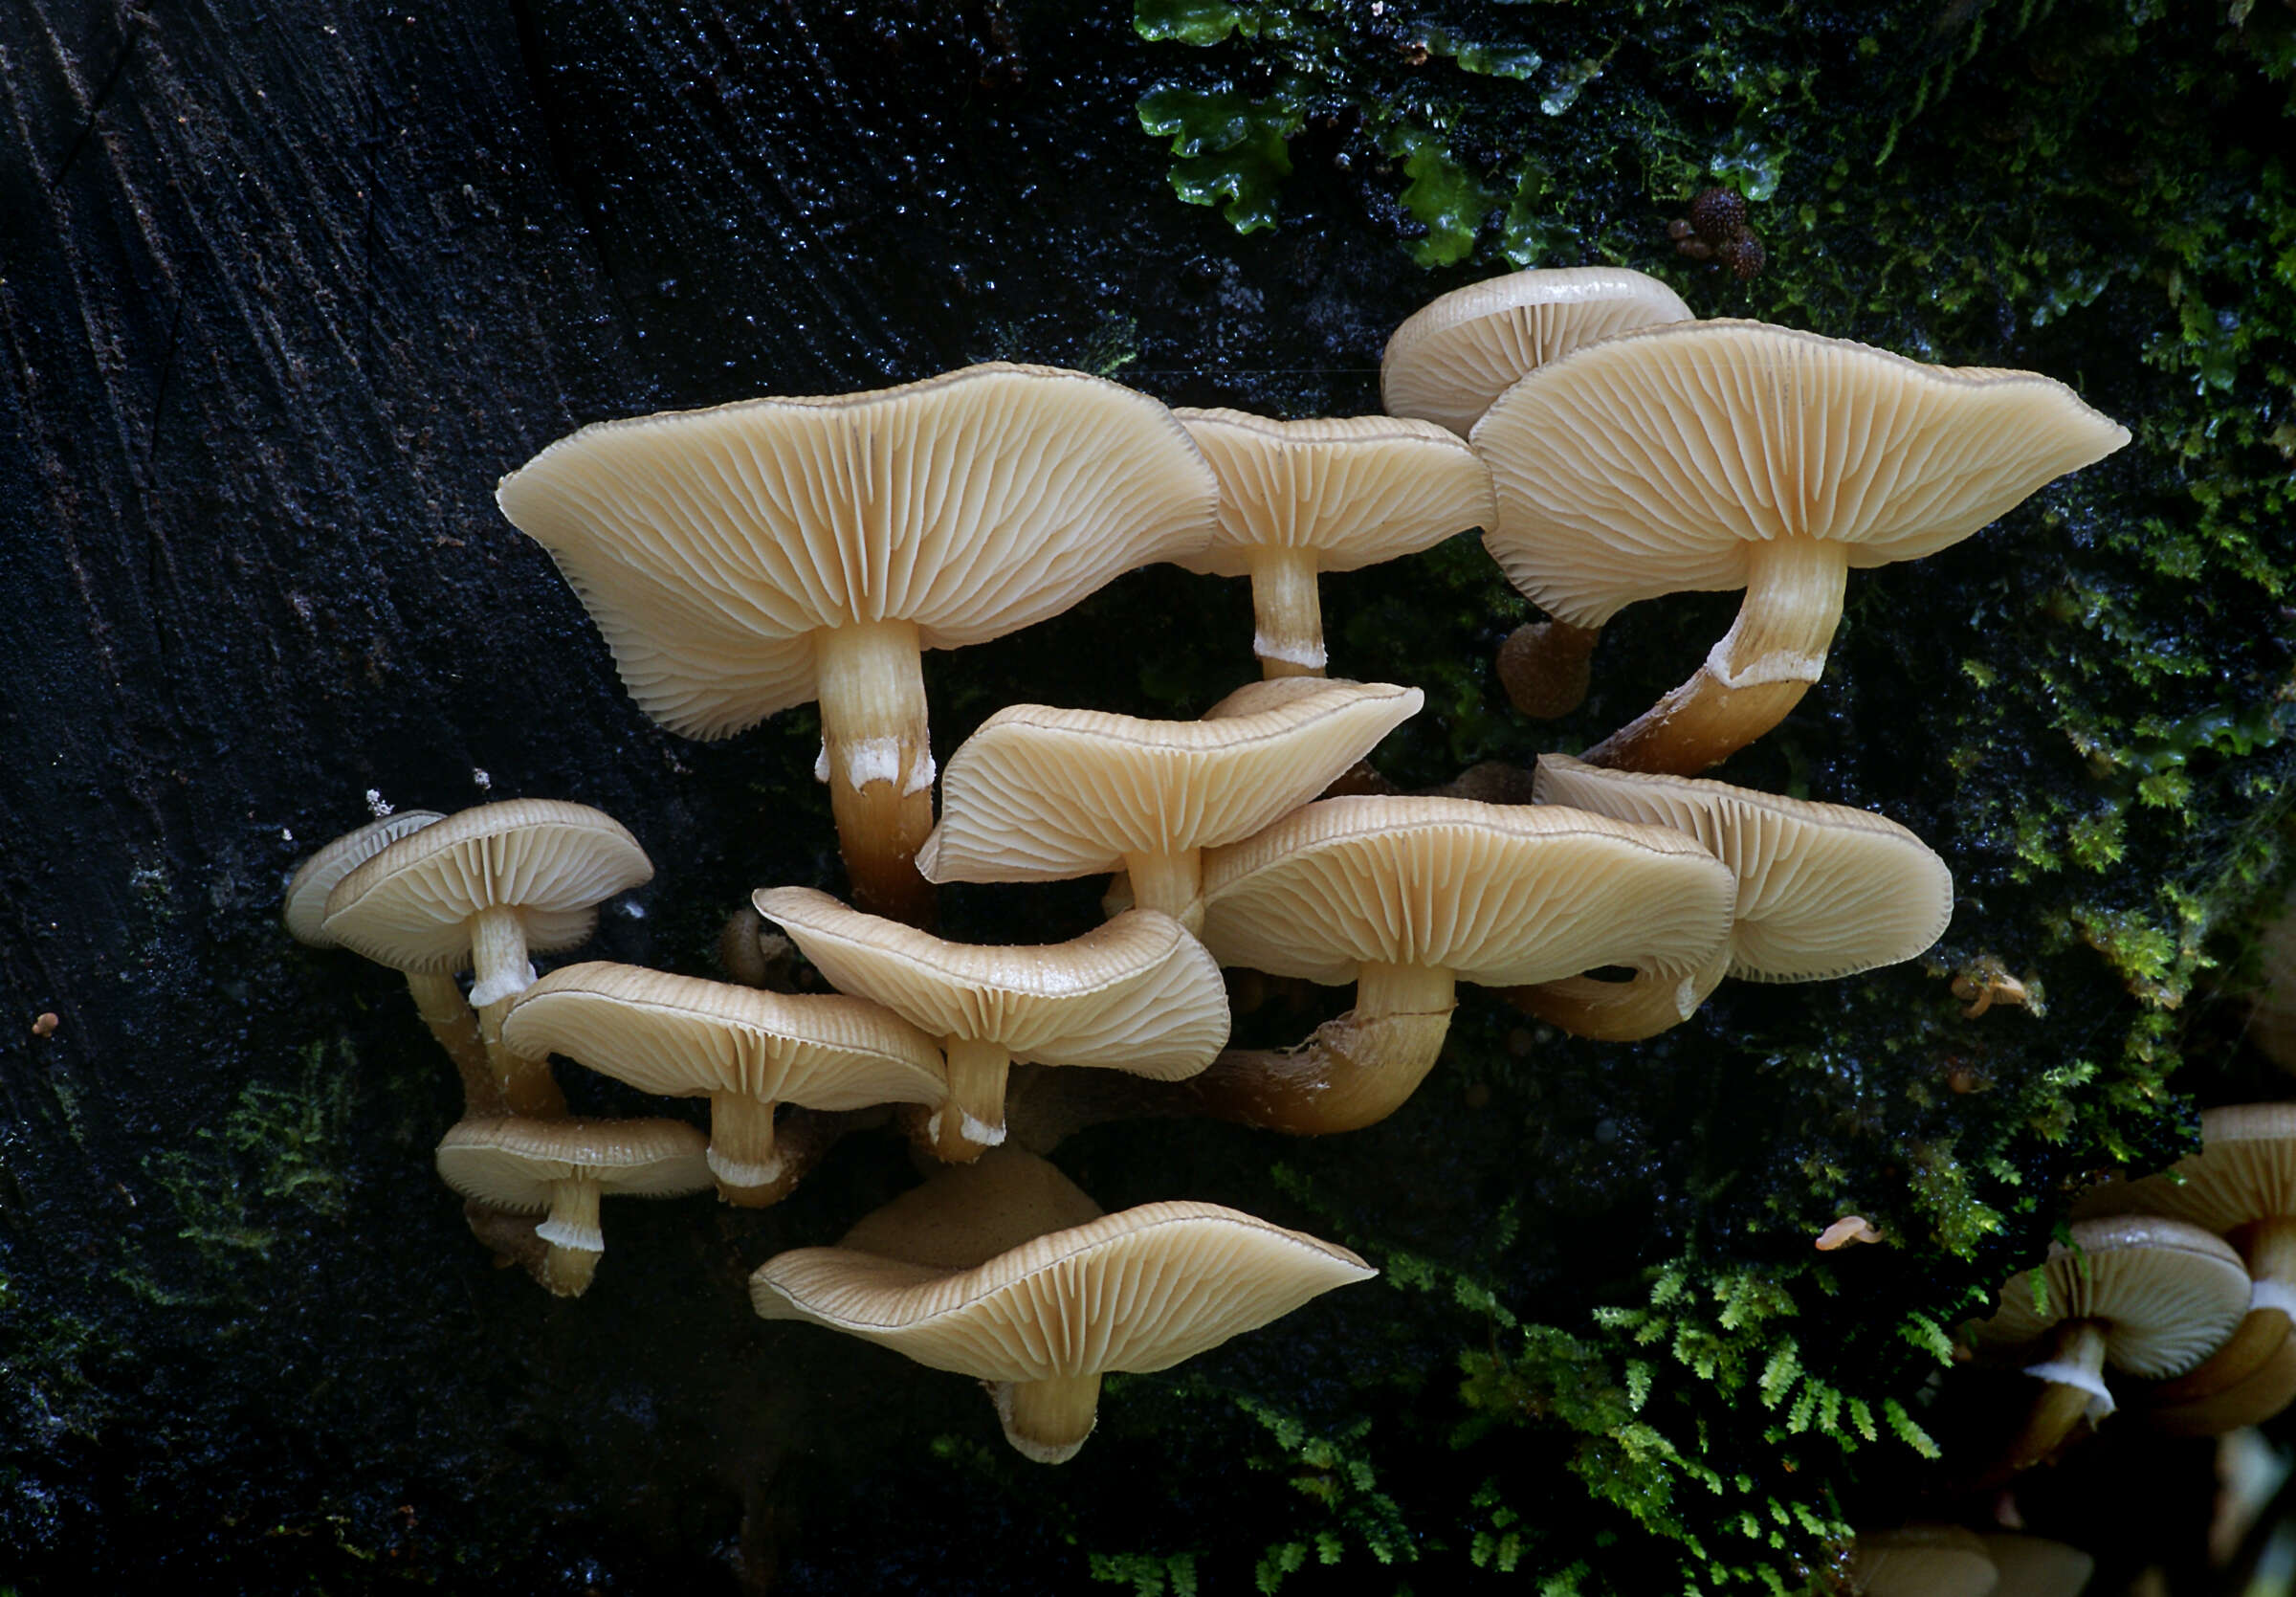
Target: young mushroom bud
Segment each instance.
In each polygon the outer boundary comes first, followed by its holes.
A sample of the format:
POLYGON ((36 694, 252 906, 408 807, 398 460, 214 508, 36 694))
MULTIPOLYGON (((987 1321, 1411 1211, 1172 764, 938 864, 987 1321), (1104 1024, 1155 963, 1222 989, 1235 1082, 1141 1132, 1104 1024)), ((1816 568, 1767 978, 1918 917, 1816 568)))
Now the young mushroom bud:
POLYGON ((1322 1293, 1377 1274, 1351 1252, 1233 1210, 1203 1203, 1162 1201, 1107 1216, 1052 1165, 1017 1150, 998 1148, 970 1165, 952 1167, 860 1222, 836 1247, 800 1250, 772 1257, 751 1278, 752 1304, 763 1319, 803 1320, 866 1339, 929 1366, 975 1377, 986 1385, 1008 1443, 1031 1460, 1056 1465, 1073 1456, 1093 1430, 1103 1372, 1157 1372, 1289 1313, 1322 1293))

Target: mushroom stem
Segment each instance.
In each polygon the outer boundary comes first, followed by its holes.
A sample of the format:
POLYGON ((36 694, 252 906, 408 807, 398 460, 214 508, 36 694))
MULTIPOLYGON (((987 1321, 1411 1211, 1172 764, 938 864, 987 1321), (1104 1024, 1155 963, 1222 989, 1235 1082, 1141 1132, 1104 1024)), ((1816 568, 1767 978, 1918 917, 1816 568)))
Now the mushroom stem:
POLYGON ((1262 664, 1264 678, 1325 676, 1326 653, 1321 625, 1317 559, 1313 548, 1267 547, 1251 552, 1250 574, 1255 618, 1254 653, 1262 664))
POLYGON ((2092 1405, 2102 1403, 2108 1413, 2112 1405, 2102 1377, 2106 1346, 2105 1332, 2094 1320, 2069 1320, 2060 1327, 2051 1359, 2025 1371, 2045 1383, 2043 1391, 2030 1411, 2021 1430, 2008 1447, 1996 1475, 2017 1473, 2047 1458, 2061 1444, 2092 1405))
POLYGON ((1590 684, 1590 657, 1601 629, 1578 627, 1556 619, 1518 627, 1503 643, 1495 658, 1495 669, 1510 700, 1517 712, 1531 719, 1553 720, 1569 714, 1582 704, 1590 684))
POLYGON ((1847 545, 1827 540, 1781 537, 1748 544, 1746 592, 1737 618, 1696 673, 1645 714, 1580 757, 1589 765, 1689 776, 1715 765, 1777 724, 1821 676, 1841 611, 1847 569, 1847 545))
POLYGON ((1008 1443, 1031 1461, 1048 1464, 1062 1464, 1076 1454, 1094 1428, 1101 1377, 1098 1371, 1080 1375, 1052 1377, 1036 1381, 985 1383, 1008 1443))
POLYGON ((603 1185, 593 1177, 578 1174, 551 1183, 548 1217, 536 1228, 536 1235, 550 1246, 539 1279, 555 1296, 580 1297, 590 1284, 605 1245, 599 1219, 603 1185))
POLYGON ((833 815, 857 906, 911 924, 927 925, 933 920, 934 891, 916 870, 914 858, 932 830, 935 767, 930 751, 927 705, 922 681, 918 628, 911 622, 888 621, 815 632, 818 701, 833 815))
POLYGON ((511 1050, 501 1038, 502 1022, 514 1001, 537 978, 528 958, 524 924, 518 908, 493 905, 480 911, 471 921, 474 984, 470 1000, 475 1010, 494 1082, 494 1096, 510 1114, 532 1119, 564 1118, 568 1108, 545 1058, 529 1058, 511 1050))
POLYGON ((1439 1058, 1455 1003, 1455 978, 1447 968, 1368 963, 1359 967, 1356 1006, 1348 1013, 1318 1027, 1306 1042, 1289 1051, 1225 1051, 1208 1070, 1184 1084, 1207 1116, 1306 1136, 1358 1129, 1381 1120, 1406 1101, 1439 1058))
POLYGON ((1122 863, 1130 883, 1131 902, 1122 907, 1158 910, 1172 917, 1192 934, 1200 932, 1203 920, 1201 850, 1189 849, 1178 854, 1125 854, 1122 863))
POLYGON ((784 1164, 775 1144, 775 1103, 739 1093, 712 1094, 711 1140, 706 1158, 722 1200, 737 1207, 763 1208, 779 1200, 789 1188, 783 1183, 784 1164))
POLYGON ((406 979, 418 1014, 456 1068, 464 1095, 465 1119, 493 1118, 507 1113, 475 1013, 453 974, 425 974, 407 972, 406 979))
POLYGON ((2241 1229, 2229 1237, 2246 1259, 2255 1287, 2250 1310, 2224 1346, 2186 1374, 2149 1389, 2147 1407, 2189 1404, 2211 1398, 2250 1377, 2277 1354, 2291 1333, 2291 1309, 2296 1307, 2296 1218, 2275 1216, 2241 1229))
POLYGON ((942 1040, 950 1084, 950 1097, 935 1111, 928 1123, 936 1156, 947 1164, 970 1163, 989 1147, 1002 1143, 1005 1138, 1004 1093, 1011 1054, 1000 1043, 951 1036, 942 1040))
POLYGON ((1627 981, 1612 981, 1583 975, 1502 990, 1502 995, 1518 1009, 1575 1036, 1616 1042, 1637 1041, 1655 1035, 1688 1020, 1728 973, 1730 959, 1727 941, 1711 961, 1688 976, 1641 971, 1627 981))

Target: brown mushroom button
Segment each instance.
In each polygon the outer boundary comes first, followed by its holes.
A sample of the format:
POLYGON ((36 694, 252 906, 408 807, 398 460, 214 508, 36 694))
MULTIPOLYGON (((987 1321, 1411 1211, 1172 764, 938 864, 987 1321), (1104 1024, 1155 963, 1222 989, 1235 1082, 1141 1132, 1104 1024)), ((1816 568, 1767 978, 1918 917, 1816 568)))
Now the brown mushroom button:
POLYGON ((752 1305, 766 1320, 798 1320, 864 1338, 933 1367, 986 1382, 1008 1442, 1035 1462, 1060 1463, 1074 1455, 1093 1428, 1102 1373, 1159 1371, 1291 1312, 1323 1292, 1377 1274, 1350 1252, 1237 1211, 1196 1202, 1159 1202, 1106 1216, 1050 1164, 1016 1150, 996 1148, 975 1164, 952 1167, 862 1222, 835 1248, 801 1249, 772 1257, 751 1277, 752 1305))

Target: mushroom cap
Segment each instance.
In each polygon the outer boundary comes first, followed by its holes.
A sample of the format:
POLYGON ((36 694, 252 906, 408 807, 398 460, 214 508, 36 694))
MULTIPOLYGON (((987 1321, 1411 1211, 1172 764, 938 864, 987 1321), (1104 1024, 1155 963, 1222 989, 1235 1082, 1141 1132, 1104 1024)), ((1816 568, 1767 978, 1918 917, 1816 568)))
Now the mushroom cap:
POLYGON ((523 799, 481 806, 431 824, 386 848, 342 878, 327 900, 323 933, 370 959, 402 970, 450 974, 470 963, 471 919, 489 907, 519 910, 529 950, 546 952, 586 942, 595 925, 598 903, 651 879, 652 866, 630 832, 602 811, 581 805, 546 799, 523 799))
POLYGON ((1018 704, 995 713, 953 754, 942 774, 941 820, 916 857, 918 868, 931 881, 1049 880, 1119 869, 1126 854, 1172 854, 1244 839, 1313 797, 1423 705, 1417 688, 1292 677, 1258 683, 1232 695, 1199 721, 1154 721, 1094 711, 1018 704))
POLYGON ((1737 885, 1729 975, 1753 981, 1796 982, 1830 979, 1914 958, 1942 936, 1954 909, 1953 878, 1944 861, 1906 828, 1866 810, 1767 794, 1715 781, 1607 769, 1555 753, 1538 757, 1535 800, 1671 828, 1692 836, 1733 871, 1737 885))
POLYGON ((834 987, 880 1002, 934 1037, 998 1043, 1022 1063, 1115 1068, 1159 1080, 1195 1076, 1208 1065, 1226 1039, 1229 1023, 1225 988, 1211 956, 1171 918, 1156 911, 1131 910, 1063 944, 983 946, 948 943, 902 923, 860 912, 817 890, 791 887, 757 890, 752 898, 761 914, 780 924, 834 987))
POLYGON ((1674 591, 1744 588, 1749 544, 1786 537, 1841 542, 1853 568, 1930 555, 1974 533, 2055 477, 2102 458, 2129 441, 2129 431, 2088 407, 2066 386, 2039 374, 1931 366, 1856 343, 1750 322, 1718 321, 1663 325, 1611 339, 1532 373, 1498 400, 1473 433, 1473 445, 1490 465, 1500 511, 1485 543, 1515 587, 1561 621, 1598 627, 1626 604, 1674 591))
POLYGON ((439 812, 412 809, 385 816, 330 841, 303 861, 295 872, 283 894, 282 920, 288 932, 298 941, 316 947, 336 947, 337 942, 323 928, 327 900, 343 876, 396 841, 444 818, 439 812))
POLYGON ((914 623, 926 649, 980 643, 1059 612, 1126 569, 1199 551, 1211 534, 1215 491, 1209 472, 1178 422, 1155 400, 1099 378, 1045 367, 988 363, 896 388, 841 396, 776 397, 591 425, 551 445, 497 486, 502 513, 548 549, 606 639, 631 697, 656 721, 690 737, 724 737, 815 696, 815 631, 891 620, 914 623))
POLYGON ((1916 1524, 1877 1533, 1860 1533, 1853 1543, 1848 1589, 1858 1597, 1986 1597, 1996 1589, 1998 1574, 1980 1539, 1965 1528, 1941 1524, 1916 1524))
POLYGON ((2152 1214, 2175 1218, 2221 1235, 2260 1220, 2296 1217, 2296 1102, 2220 1106, 2201 1114, 2202 1149, 2180 1160, 2170 1171, 2092 1190, 2075 1208, 2078 1214, 2152 1214))
POLYGON ((2046 1263, 2014 1276, 2001 1290, 1996 1314, 1967 1328, 1974 1346, 2018 1358, 2042 1344, 2056 1327, 2066 1320, 2093 1321, 2104 1333, 2107 1364, 2140 1377, 2162 1380, 2193 1369, 2223 1344, 2248 1312, 2252 1283, 2238 1254, 2223 1240, 2195 1226, 2172 1219, 2140 1216, 2073 1222, 2069 1229, 2071 1244, 2052 1243, 2046 1263))
MULTIPOLYGON (((867 1339, 921 1364, 991 1381, 1024 1382, 1114 1371, 1159 1371, 1290 1312, 1323 1292, 1377 1274, 1347 1250, 1219 1206, 1194 1202, 1159 1202, 1038 1234, 967 1265, 985 1239, 965 1217, 981 1206, 948 1200, 974 1197, 980 1185, 960 1179, 969 1166, 937 1178, 910 1203, 911 1213, 872 1215, 838 1247, 796 1250, 767 1260, 751 1277, 752 1303, 762 1319, 806 1320, 867 1339), (924 1263, 862 1249, 861 1243, 925 1255, 924 1263), (927 1209, 944 1218, 939 1225, 918 1223, 927 1209)), ((1056 1215, 1063 1197, 1048 1189, 1033 1209, 1007 1212, 999 1224, 1007 1231, 1056 1215)), ((981 1163, 1001 1179, 995 1150, 981 1163)))
POLYGON ((990 1148, 973 1163, 942 1166, 922 1183, 861 1218, 838 1242, 838 1248, 941 1270, 968 1270, 1047 1233, 1083 1225, 1102 1217, 1103 1209, 1046 1158, 1007 1145, 990 1148))
POLYGON ((2095 1558, 2085 1551, 2048 1538, 2006 1533, 1987 1533, 1977 1539, 1998 1572, 1999 1597, 2080 1597, 2094 1571, 2095 1558))
POLYGON ((1193 572, 1232 577, 1250 574, 1253 551, 1270 548, 1312 549, 1318 570, 1345 571, 1420 551, 1462 531, 1490 524, 1496 517, 1488 469, 1460 437, 1427 422, 1386 416, 1273 420, 1232 410, 1179 408, 1173 412, 1193 437, 1219 482, 1218 528, 1207 548, 1176 562, 1193 572))
POLYGON ((556 1052, 646 1092, 666 1096, 734 1095, 835 1112, 893 1102, 931 1103, 947 1096, 947 1078, 939 1052, 930 1039, 880 1005, 840 994, 793 996, 615 964, 591 961, 556 970, 523 992, 502 1023, 504 1044, 523 1057, 540 1058, 556 1052))
POLYGON ((494 1208, 517 1213, 540 1212, 549 1208, 552 1185, 583 1175, 596 1182, 605 1191, 629 1195, 671 1197, 702 1191, 714 1184, 706 1160, 707 1136, 685 1122, 661 1119, 612 1120, 541 1120, 507 1117, 461 1121, 450 1129, 436 1148, 437 1172, 455 1191, 494 1208))
POLYGON ((1711 957, 1728 932, 1735 889, 1728 870, 1691 839, 1673 832, 1556 807, 1493 806, 1455 798, 1339 797, 1308 805, 1250 839, 1205 854, 1203 942, 1220 962, 1330 985, 1352 982, 1365 963, 1437 966, 1484 985, 1510 986, 1553 980, 1600 965, 1629 963, 1664 974, 1682 975, 1711 957))
POLYGON ((1521 270, 1442 295, 1404 321, 1389 338, 1381 361, 1382 404, 1390 414, 1426 419, 1465 438, 1496 398, 1530 371, 1587 344, 1652 324, 1690 320, 1691 312, 1667 284, 1635 271, 1608 267, 1521 270))

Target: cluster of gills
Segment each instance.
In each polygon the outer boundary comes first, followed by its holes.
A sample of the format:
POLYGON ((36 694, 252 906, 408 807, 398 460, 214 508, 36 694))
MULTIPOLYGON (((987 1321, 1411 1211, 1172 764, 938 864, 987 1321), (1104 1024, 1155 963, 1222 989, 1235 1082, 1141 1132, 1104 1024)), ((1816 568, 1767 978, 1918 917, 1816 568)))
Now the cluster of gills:
POLYGON ((1101 1371, 1159 1369, 1372 1272, 1347 1251, 1210 1204, 1172 1200, 1106 1216, 1041 1156, 1079 1124, 1198 1113, 1296 1135, 1349 1131, 1392 1114, 1439 1060, 1463 978, 1579 1035, 1633 1040, 1683 1022, 1722 979, 1815 981, 1913 957, 1942 933, 1953 900, 1944 862, 1904 829, 1863 810, 1747 791, 1693 775, 1764 732, 1820 677, 1849 570, 1943 548, 2129 435, 2045 377, 1926 366, 1861 345, 1746 322, 1697 322, 1664 285, 1628 271, 1524 272, 1445 296, 1398 329, 1381 365, 1386 416, 1286 421, 1181 409, 1077 372, 991 364, 876 393, 756 401, 585 427, 503 479, 498 501, 580 593, 640 706, 679 733, 717 738, 811 700, 854 904, 804 885, 759 890, 754 901, 837 991, 801 996, 593 962, 536 977, 527 958, 582 942, 601 902, 651 874, 637 844, 607 816, 538 799, 383 820, 315 856, 288 890, 290 928, 407 970, 420 1009, 463 1074, 467 1114, 437 1150, 475 1231, 561 1294, 585 1290, 601 1254, 600 1194, 716 1191, 733 1205, 774 1203, 849 1130, 901 1130, 930 1177, 841 1241, 771 1258, 751 1278, 758 1313, 835 1327, 988 1382, 1008 1438, 1032 1458, 1067 1458, 1091 1431, 1101 1371), (1525 804, 1385 792, 1317 798, 1423 702, 1418 689, 1326 678, 1317 573, 1398 558, 1476 526, 1510 578, 1556 617, 1506 651, 1510 690, 1552 712, 1582 685, 1596 630, 1623 605, 1680 589, 1745 589, 1742 613, 1688 683, 1580 760, 1542 756, 1525 804), (937 771, 926 723, 920 653, 985 640, 1057 612, 1123 571, 1155 561, 1251 580, 1261 674, 1194 722, 1022 704, 997 713, 937 771), (1047 947, 964 946, 934 936, 936 883, 1071 878, 1114 876, 1105 923, 1047 947), (1356 989, 1354 1007, 1290 1051, 1231 1050, 1223 965, 1356 989), (553 1054, 662 1095, 708 1098, 711 1124, 566 1120, 553 1054))

